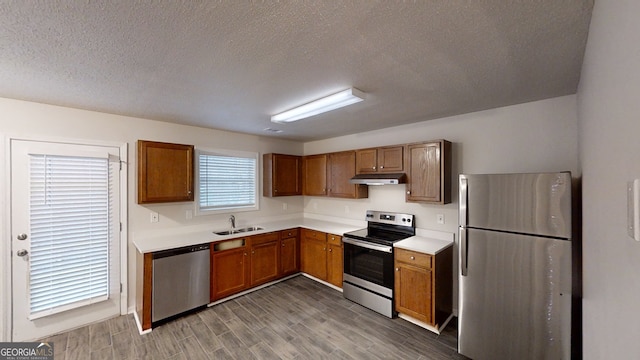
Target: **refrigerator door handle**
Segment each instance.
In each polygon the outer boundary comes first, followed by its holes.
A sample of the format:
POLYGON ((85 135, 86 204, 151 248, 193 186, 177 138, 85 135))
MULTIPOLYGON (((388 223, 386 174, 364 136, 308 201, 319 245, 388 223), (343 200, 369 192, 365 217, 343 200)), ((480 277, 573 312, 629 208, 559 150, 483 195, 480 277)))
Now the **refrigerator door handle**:
POLYGON ((460 245, 460 256, 461 276, 467 276, 468 270, 468 254, 467 233, 467 229, 464 227, 459 228, 460 235, 459 233, 460 242, 459 247, 460 245))
POLYGON ((459 184, 459 224, 463 227, 467 226, 467 202, 468 198, 467 189, 468 189, 467 184, 468 180, 465 175, 460 175, 459 184))

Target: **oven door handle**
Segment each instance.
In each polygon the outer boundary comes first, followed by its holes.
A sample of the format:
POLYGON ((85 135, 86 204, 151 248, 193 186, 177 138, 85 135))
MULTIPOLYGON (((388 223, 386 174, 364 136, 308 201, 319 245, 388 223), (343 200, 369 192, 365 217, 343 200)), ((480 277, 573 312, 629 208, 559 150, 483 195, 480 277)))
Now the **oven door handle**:
POLYGON ((389 246, 381 245, 376 244, 363 241, 346 237, 343 237, 343 242, 348 244, 369 249, 388 253, 392 253, 393 252, 393 248, 389 246))

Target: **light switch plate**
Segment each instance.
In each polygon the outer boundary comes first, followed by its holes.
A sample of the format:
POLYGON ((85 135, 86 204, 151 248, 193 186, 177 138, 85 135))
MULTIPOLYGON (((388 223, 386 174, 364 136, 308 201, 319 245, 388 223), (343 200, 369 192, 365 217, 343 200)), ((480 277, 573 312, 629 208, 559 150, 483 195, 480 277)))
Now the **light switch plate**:
POLYGON ((636 179, 628 182, 627 192, 628 198, 628 229, 628 235, 637 241, 640 241, 640 179, 636 179))
POLYGON ((157 212, 151 212, 150 217, 150 222, 153 223, 158 223, 159 221, 159 213, 157 212))
POLYGON ((437 219, 437 223, 440 224, 445 224, 444 214, 438 214, 436 215, 437 219))

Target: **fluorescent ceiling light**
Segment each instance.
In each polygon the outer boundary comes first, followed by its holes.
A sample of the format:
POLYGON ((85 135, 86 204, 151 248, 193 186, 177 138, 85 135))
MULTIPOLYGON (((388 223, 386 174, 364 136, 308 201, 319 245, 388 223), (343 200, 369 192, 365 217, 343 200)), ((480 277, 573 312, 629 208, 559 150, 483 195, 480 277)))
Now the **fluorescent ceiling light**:
POLYGON ((359 102, 363 100, 366 94, 355 88, 351 88, 320 99, 308 103, 273 116, 271 117, 271 121, 277 123, 286 123, 291 122, 326 112, 359 102))

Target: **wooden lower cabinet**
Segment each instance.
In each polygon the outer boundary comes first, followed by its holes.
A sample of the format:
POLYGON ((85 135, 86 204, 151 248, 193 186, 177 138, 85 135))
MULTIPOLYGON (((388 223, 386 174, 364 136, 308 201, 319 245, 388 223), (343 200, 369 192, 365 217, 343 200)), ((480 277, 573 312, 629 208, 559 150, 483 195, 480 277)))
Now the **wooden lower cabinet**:
POLYGON ((301 242, 301 271, 317 278, 321 280, 326 281, 338 287, 342 287, 343 267, 343 257, 342 238, 341 236, 308 229, 302 229, 301 242))
POLYGON ((250 285, 254 286, 275 280, 279 277, 280 271, 280 265, 279 261, 280 257, 279 236, 278 232, 270 233, 252 236, 248 239, 251 245, 250 274, 250 285))
POLYGON ((314 230, 306 229, 302 229, 301 244, 301 271, 322 280, 327 280, 327 246, 326 233, 314 230))
POLYGON ((291 229, 287 230, 280 231, 280 266, 281 264, 280 275, 283 276, 294 274, 300 271, 300 267, 299 234, 299 229, 291 229))
POLYGON ((452 260, 453 248, 451 246, 435 255, 431 255, 404 249, 395 249, 395 308, 398 313, 407 315, 438 329, 448 318, 451 314, 452 308, 452 285, 453 279, 452 260))
POLYGON ((250 273, 248 247, 246 243, 246 239, 241 239, 243 244, 242 246, 236 248, 217 250, 215 246, 221 243, 211 245, 211 290, 210 294, 212 302, 247 289, 250 283, 250 273))
POLYGON ((328 234, 327 239, 328 254, 327 255, 327 281, 336 286, 342 288, 343 274, 343 254, 342 237, 338 235, 328 234))
POLYGON ((152 297, 153 253, 144 253, 136 252, 136 310, 140 325, 143 330, 147 330, 152 328, 152 312, 151 314, 152 297))
POLYGON ((211 244, 211 302, 215 301, 265 283, 276 280, 284 276, 294 274, 300 271, 300 260, 298 237, 299 229, 291 229, 278 232, 274 232, 227 240, 211 244))

